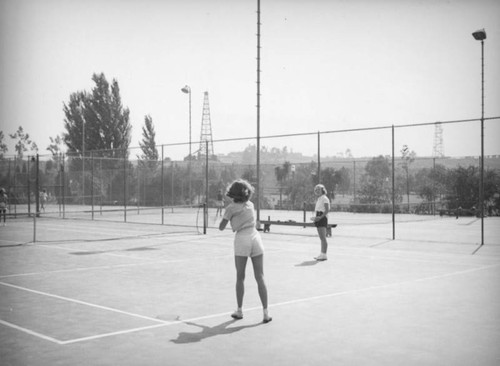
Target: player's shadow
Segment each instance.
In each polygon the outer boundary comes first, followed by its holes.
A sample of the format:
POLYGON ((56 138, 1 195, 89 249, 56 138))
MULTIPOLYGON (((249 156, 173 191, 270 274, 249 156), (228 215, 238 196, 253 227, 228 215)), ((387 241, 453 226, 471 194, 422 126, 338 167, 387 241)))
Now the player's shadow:
POLYGON ((201 332, 180 332, 177 339, 172 339, 171 342, 178 344, 192 343, 199 342, 207 338, 215 336, 222 335, 231 334, 243 330, 243 329, 256 327, 264 323, 259 323, 248 325, 232 327, 227 327, 237 321, 235 320, 230 320, 215 326, 211 327, 191 322, 183 322, 186 324, 196 326, 201 328, 201 332))
POLYGON ((310 261, 305 261, 301 263, 295 265, 296 267, 307 266, 311 266, 316 265, 320 262, 319 261, 313 260, 308 260, 310 261))

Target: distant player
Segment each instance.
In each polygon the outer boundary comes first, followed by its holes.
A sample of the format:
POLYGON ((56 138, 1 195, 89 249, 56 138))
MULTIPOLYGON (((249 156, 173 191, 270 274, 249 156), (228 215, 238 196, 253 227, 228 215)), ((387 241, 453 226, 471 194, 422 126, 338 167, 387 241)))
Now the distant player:
POLYGON ((8 197, 4 189, 2 188, 0 188, 0 222, 2 218, 3 215, 3 226, 7 225, 6 224, 6 214, 8 201, 8 197))
POLYGON ((315 195, 318 197, 316 202, 315 209, 315 217, 311 218, 317 228, 317 230, 321 243, 321 252, 315 259, 318 261, 323 261, 327 260, 327 255, 328 243, 326 238, 328 223, 328 213, 330 209, 330 201, 327 195, 327 191, 324 185, 320 184, 315 186, 314 191, 315 195))
POLYGON ((217 194, 217 200, 216 205, 217 209, 215 218, 216 216, 217 218, 220 212, 220 214, 221 218, 223 214, 224 202, 224 198, 222 190, 220 188, 217 194))
POLYGON ((236 232, 234 242, 235 266, 236 264, 237 278, 236 285, 237 309, 231 316, 235 319, 243 319, 242 307, 244 292, 244 288, 245 270, 248 257, 251 257, 253 266, 254 274, 258 287, 258 291, 263 308, 263 323, 269 323, 272 319, 268 312, 268 295, 263 272, 264 250, 262 240, 260 234, 256 228, 256 220, 254 207, 253 203, 249 200, 255 189, 245 180, 236 180, 230 186, 226 194, 229 197, 234 201, 227 206, 222 220, 219 226, 219 230, 224 230, 228 222, 230 221, 233 232, 236 232))
POLYGON ((46 190, 47 189, 43 189, 41 193, 40 191, 40 209, 44 211, 45 213, 45 205, 47 201, 48 197, 46 190))

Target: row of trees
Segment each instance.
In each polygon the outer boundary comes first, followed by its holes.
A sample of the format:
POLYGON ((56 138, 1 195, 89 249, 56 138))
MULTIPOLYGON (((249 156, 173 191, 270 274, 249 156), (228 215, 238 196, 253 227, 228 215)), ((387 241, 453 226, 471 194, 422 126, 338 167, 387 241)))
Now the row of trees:
MULTIPOLYGON (((348 196, 346 205, 336 205, 338 209, 360 212, 391 212, 392 208, 393 192, 398 211, 403 212, 430 213, 436 210, 454 211, 459 207, 470 209, 479 206, 480 169, 476 166, 448 168, 438 163, 434 166, 411 170, 409 165, 417 159, 415 153, 405 154, 407 147, 402 149, 403 153, 396 166, 394 186, 394 193, 392 186, 392 157, 377 156, 368 161, 355 179, 353 166, 336 168, 328 167, 321 170, 321 181, 332 194, 331 199, 336 195, 348 196), (418 203, 410 202, 410 195, 417 198, 418 203)), ((293 174, 288 161, 281 166, 275 167, 275 177, 280 193, 287 197, 287 204, 297 210, 303 202, 314 202, 309 188, 318 182, 315 170, 317 165, 313 163, 294 166, 293 174)), ((500 212, 500 173, 492 169, 486 169, 484 179, 485 208, 492 212, 500 212)))

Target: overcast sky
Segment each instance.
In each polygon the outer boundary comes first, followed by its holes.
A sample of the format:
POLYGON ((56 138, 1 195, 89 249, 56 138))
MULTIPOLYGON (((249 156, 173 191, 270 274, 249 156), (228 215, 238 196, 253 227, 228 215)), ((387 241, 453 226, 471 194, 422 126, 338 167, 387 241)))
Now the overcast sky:
MULTIPOLYGON (((103 72, 109 81, 116 79, 120 86, 123 104, 131 110, 132 146, 138 146, 145 115, 152 115, 158 145, 189 141, 188 96, 179 90, 187 83, 192 89, 192 142, 200 140, 204 91, 208 91, 213 139, 256 136, 257 0, 0 0, 0 128, 6 136, 22 126, 45 154, 50 138, 64 132, 62 107, 72 92, 93 88, 92 74, 103 72)), ((500 0, 261 0, 261 136, 481 118, 481 45, 470 34, 477 29, 485 28, 485 117, 500 117, 500 0)), ((322 154, 331 155, 350 149, 355 156, 390 153, 390 129, 377 132, 326 135, 321 142, 322 154)), ((445 155, 479 155, 479 123, 442 126, 445 155)), ((435 126, 425 128, 397 130, 396 150, 405 143, 420 156, 432 156, 435 126)), ((262 140, 262 144, 310 154, 316 153, 316 136, 262 140)), ((500 154, 500 120, 485 123, 485 154, 500 154)), ((215 154, 241 150, 254 140, 234 143, 215 143, 215 154)), ((188 151, 184 145, 165 153, 177 159, 188 151)))

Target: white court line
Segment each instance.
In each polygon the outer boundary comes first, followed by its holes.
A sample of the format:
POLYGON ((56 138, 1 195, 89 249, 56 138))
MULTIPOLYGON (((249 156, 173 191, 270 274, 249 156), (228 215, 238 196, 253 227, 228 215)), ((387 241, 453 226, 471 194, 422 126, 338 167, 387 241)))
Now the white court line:
POLYGON ((28 329, 23 327, 18 326, 14 324, 0 319, 0 324, 2 324, 9 327, 23 332, 48 341, 62 345, 64 343, 63 342, 52 337, 47 336, 42 334, 28 329))
POLYGON ((500 264, 496 264, 487 266, 454 272, 417 279, 393 283, 382 285, 373 286, 365 288, 350 290, 339 292, 321 295, 305 298, 287 301, 270 305, 270 307, 274 307, 287 305, 316 300, 357 293, 391 287, 395 286, 408 285, 413 283, 429 281, 470 273, 484 270, 500 266, 500 264))
MULTIPOLYGON (((397 286, 406 285, 419 282, 429 281, 480 271, 500 266, 500 264, 487 266, 455 272, 454 272, 412 280, 393 283, 382 285, 366 287, 366 288, 350 290, 315 296, 287 301, 271 304, 268 306, 273 308, 281 306, 291 305, 299 303, 313 301, 341 296, 348 295, 397 286)), ((93 340, 118 335, 128 334, 144 330, 180 324, 221 317, 224 316, 228 316, 231 312, 223 312, 225 313, 220 313, 169 322, 162 321, 162 324, 157 324, 143 327, 108 333, 100 334, 92 336, 63 341, 54 340, 59 344, 64 345, 93 340)), ((252 311, 261 310, 260 306, 250 308, 246 308, 245 312, 252 311)), ((51 337, 44 337, 45 340, 51 337)), ((33 331, 31 334, 36 335, 33 331)), ((159 319, 153 319, 157 321, 159 319)))
MULTIPOLYGON (((127 267, 141 266, 159 264, 166 264, 187 262, 191 262, 195 260, 202 260, 204 261, 208 258, 204 257, 192 257, 184 259, 162 260, 158 260, 156 261, 152 260, 148 262, 111 265, 88 267, 75 268, 58 270, 37 272, 33 272, 17 274, 6 275, 0 276, 0 279, 20 277, 31 276, 36 276, 48 274, 52 274, 74 272, 92 270, 107 269, 111 269, 127 267)), ((210 257, 211 260, 215 259, 231 257, 232 259, 233 255, 232 253, 230 254, 210 257)))
POLYGON ((81 342, 101 338, 131 333, 146 330, 162 327, 166 325, 171 325, 169 324, 157 324, 153 325, 136 328, 119 331, 102 334, 95 336, 91 336, 79 338, 74 339, 65 341, 58 341, 59 344, 64 345, 81 342))
POLYGON ((0 284, 5 286, 41 295, 58 299, 91 307, 99 309, 113 312, 127 315, 132 317, 144 319, 158 323, 167 324, 171 322, 164 321, 159 319, 132 313, 117 309, 99 305, 83 301, 70 298, 48 293, 27 288, 3 282, 0 282, 0 284))

